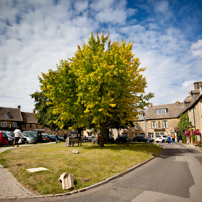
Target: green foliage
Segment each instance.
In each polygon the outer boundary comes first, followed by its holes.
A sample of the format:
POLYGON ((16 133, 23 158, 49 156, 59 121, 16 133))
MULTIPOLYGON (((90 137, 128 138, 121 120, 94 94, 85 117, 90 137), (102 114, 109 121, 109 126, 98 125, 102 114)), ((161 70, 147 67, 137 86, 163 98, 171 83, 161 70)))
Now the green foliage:
POLYGON ((57 114, 53 114, 52 107, 46 103, 51 101, 45 96, 43 91, 39 92, 37 91, 29 96, 35 99, 35 110, 38 112, 35 114, 35 118, 38 120, 38 124, 44 126, 44 127, 48 127, 52 129, 56 129, 58 126, 54 123, 57 119, 59 116, 57 114))
POLYGON ((135 58, 132 52, 132 43, 126 44, 125 40, 121 43, 108 40, 109 34, 105 37, 103 33, 101 36, 94 37, 92 33, 87 44, 83 44, 81 48, 79 45, 74 57, 64 61, 62 59, 56 71, 49 70, 47 74, 42 73, 42 77, 39 80, 41 84, 41 90, 48 99, 49 100, 45 105, 51 107, 52 114, 60 115, 60 118, 55 119, 52 121, 62 129, 68 121, 72 123, 72 128, 87 128, 93 125, 93 126, 101 129, 101 137, 100 146, 103 146, 105 129, 109 124, 117 121, 121 125, 126 125, 133 121, 138 113, 136 109, 148 105, 148 100, 155 95, 151 93, 145 95, 145 90, 147 83, 145 77, 141 74, 146 68, 139 68, 140 63, 138 58, 135 58))
POLYGON ((178 124, 179 127, 181 131, 183 131, 188 130, 191 125, 192 127, 192 124, 189 120, 188 114, 186 113, 185 113, 180 116, 180 120, 178 124))
POLYGON ((177 134, 182 137, 183 144, 184 143, 188 142, 187 141, 186 136, 184 134, 185 130, 188 130, 191 125, 192 127, 192 124, 189 120, 188 114, 186 113, 182 114, 180 117, 180 121, 178 122, 178 126, 180 129, 179 133, 177 134))
POLYGON ((191 139, 192 143, 194 143, 196 138, 195 139, 195 135, 191 134, 191 139))

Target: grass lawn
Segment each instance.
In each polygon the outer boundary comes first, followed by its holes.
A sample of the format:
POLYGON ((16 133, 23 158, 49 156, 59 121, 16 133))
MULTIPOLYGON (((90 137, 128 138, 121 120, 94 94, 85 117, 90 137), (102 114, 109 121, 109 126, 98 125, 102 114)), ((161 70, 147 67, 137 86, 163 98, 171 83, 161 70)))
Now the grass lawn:
POLYGON ((75 190, 83 188, 94 184, 127 170, 132 167, 152 157, 151 153, 155 154, 159 153, 162 149, 156 145, 152 144, 137 143, 131 144, 105 144, 105 148, 101 148, 96 145, 92 145, 92 143, 83 143, 82 146, 69 147, 65 147, 65 143, 63 142, 56 144, 39 144, 26 147, 21 147, 9 150, 1 154, 0 155, 0 163, 10 171, 17 179, 20 182, 28 189, 33 190, 39 194, 49 194, 64 193, 68 191, 62 189, 62 184, 58 183, 58 179, 62 173, 67 172, 73 175, 75 180, 75 190), (34 173, 30 173, 25 169, 31 168, 35 168, 37 167, 44 167, 50 170, 46 171, 42 171, 34 173), (72 150, 78 149, 80 154, 73 154, 72 150), (83 183, 82 178, 86 178, 90 180, 83 183))

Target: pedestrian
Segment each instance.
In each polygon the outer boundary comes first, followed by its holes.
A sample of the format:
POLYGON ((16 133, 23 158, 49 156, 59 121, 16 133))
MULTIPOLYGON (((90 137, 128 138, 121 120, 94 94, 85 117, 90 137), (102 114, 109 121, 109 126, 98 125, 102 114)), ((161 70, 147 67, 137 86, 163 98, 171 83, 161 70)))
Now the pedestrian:
POLYGON ((56 145, 58 141, 58 133, 56 133, 55 135, 56 141, 56 145))
POLYGON ((66 142, 67 136, 67 134, 64 134, 64 139, 66 142))
POLYGON ((169 134, 168 136, 168 144, 172 143, 171 142, 171 138, 169 134))
POLYGON ((18 148, 19 146, 18 142, 21 137, 21 130, 20 130, 18 125, 14 131, 14 135, 15 139, 14 137, 13 148, 15 145, 16 144, 18 148))
POLYGON ((70 146, 70 142, 71 134, 66 138, 66 147, 69 147, 70 146))
POLYGON ((172 144, 175 144, 175 136, 176 135, 172 134, 172 144))

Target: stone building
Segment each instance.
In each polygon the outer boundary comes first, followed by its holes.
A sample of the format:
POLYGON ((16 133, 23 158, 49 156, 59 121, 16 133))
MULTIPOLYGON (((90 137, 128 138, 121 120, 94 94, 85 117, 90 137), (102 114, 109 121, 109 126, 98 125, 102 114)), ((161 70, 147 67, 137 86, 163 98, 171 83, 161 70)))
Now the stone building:
MULTIPOLYGON (((192 129, 196 130, 198 129, 201 133, 202 131, 202 81, 199 81, 194 83, 194 90, 191 90, 188 97, 184 100, 190 102, 186 102, 186 106, 187 106, 185 110, 183 110, 181 114, 188 113, 189 121, 190 121, 192 125, 192 129)), ((196 137, 198 141, 200 140, 200 136, 196 136, 196 137)))
POLYGON ((34 113, 22 112, 21 111, 21 107, 19 106, 16 108, 14 108, 0 107, 0 130, 14 131, 18 125, 20 127, 21 131, 33 131, 36 129, 42 129, 42 126, 38 125, 37 121, 34 117, 34 113))
POLYGON ((139 119, 135 122, 135 131, 134 136, 142 135, 142 136, 155 138, 158 135, 170 135, 175 134, 175 128, 177 127, 179 120, 179 116, 184 109, 186 108, 185 103, 181 103, 177 100, 176 103, 160 105, 151 105, 143 111, 143 109, 140 113, 139 119))

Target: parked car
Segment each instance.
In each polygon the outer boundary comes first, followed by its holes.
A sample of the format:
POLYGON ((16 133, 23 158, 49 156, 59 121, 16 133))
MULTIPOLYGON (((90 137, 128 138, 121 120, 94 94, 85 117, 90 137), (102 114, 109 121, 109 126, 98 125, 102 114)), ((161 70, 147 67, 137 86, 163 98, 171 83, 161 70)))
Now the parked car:
POLYGON ((47 135, 48 139, 49 137, 51 142, 57 141, 56 140, 55 136, 51 135, 47 135))
POLYGON ((22 139, 22 137, 25 138, 26 138, 26 143, 29 144, 36 144, 37 142, 36 138, 33 137, 28 135, 29 134, 22 134, 21 137, 22 139))
POLYGON ((129 138, 121 136, 120 136, 116 138, 116 142, 119 143, 124 143, 132 141, 129 139, 129 138))
POLYGON ((64 136, 65 135, 58 135, 58 140, 63 141, 65 141, 64 136))
POLYGON ((8 142, 11 146, 13 143, 15 138, 14 137, 13 133, 9 131, 6 131, 6 134, 8 138, 8 142))
POLYGON ((137 136, 133 138, 133 141, 136 142, 149 142, 148 138, 146 138, 143 136, 137 136))
POLYGON ((147 141, 151 143, 154 142, 154 139, 151 137, 147 138, 149 140, 147 141))
POLYGON ((155 140, 158 144, 159 142, 164 143, 168 141, 168 137, 165 135, 158 135, 158 137, 157 135, 155 140))
POLYGON ((24 135, 23 137, 23 134, 21 134, 21 138, 19 139, 18 144, 27 144, 27 139, 24 135))
POLYGON ((48 137, 48 134, 42 134, 42 138, 43 142, 50 142, 50 137, 48 137))
MULTIPOLYGON (((8 144, 13 144, 15 139, 13 132, 9 131, 5 131, 2 133, 6 133, 6 134, 8 138, 8 144)), ((18 142, 19 144, 23 144, 27 143, 27 142, 26 138, 21 136, 21 137, 18 142)))
POLYGON ((36 144, 37 142, 37 132, 35 131, 23 131, 21 136, 24 138, 26 138, 26 143, 29 144, 36 144))
POLYGON ((0 145, 8 145, 8 138, 5 132, 0 132, 0 145))

